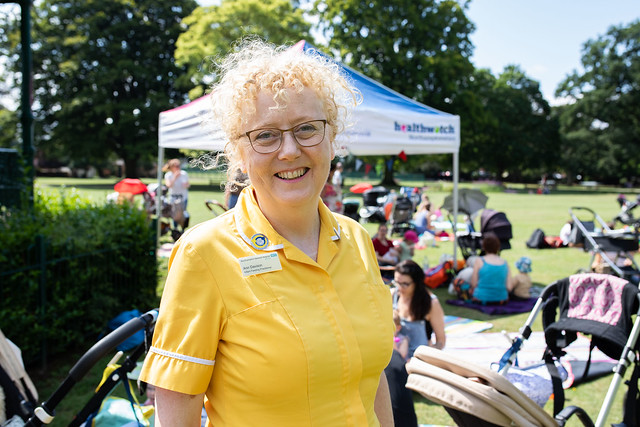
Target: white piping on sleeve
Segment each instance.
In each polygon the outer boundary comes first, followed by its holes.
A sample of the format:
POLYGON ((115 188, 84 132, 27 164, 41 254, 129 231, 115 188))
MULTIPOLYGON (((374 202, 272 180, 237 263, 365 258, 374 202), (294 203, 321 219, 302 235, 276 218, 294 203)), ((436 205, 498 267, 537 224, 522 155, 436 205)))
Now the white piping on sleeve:
POLYGON ((204 365, 208 366, 212 366, 215 364, 215 360, 211 360, 193 357, 163 350, 152 346, 149 350, 151 352, 164 356, 176 359, 190 362, 204 365))

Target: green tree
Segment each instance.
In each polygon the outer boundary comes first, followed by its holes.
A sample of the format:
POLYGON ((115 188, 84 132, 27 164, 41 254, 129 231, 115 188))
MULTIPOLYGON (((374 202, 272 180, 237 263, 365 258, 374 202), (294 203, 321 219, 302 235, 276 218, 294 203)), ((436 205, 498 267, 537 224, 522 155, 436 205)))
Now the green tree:
POLYGON ((538 82, 528 78, 519 67, 512 65, 506 67, 496 81, 494 88, 490 110, 497 122, 496 134, 489 140, 493 143, 482 149, 486 151, 484 158, 485 167, 499 174, 508 173, 511 180, 530 179, 543 173, 552 166, 559 140, 557 121, 551 115, 551 108, 540 91, 538 82))
MULTIPOLYGON (((425 104, 447 112, 458 113, 456 104, 463 103, 465 99, 458 99, 459 83, 473 73, 473 66, 469 59, 472 53, 472 44, 468 35, 475 29, 464 13, 467 3, 448 0, 316 0, 315 4, 319 14, 320 27, 329 42, 329 47, 342 61, 394 90, 425 104)), ((393 185, 393 170, 387 170, 383 183, 393 185)), ((439 156, 443 161, 451 156, 439 156)))
POLYGON ((194 99, 204 94, 208 86, 213 82, 214 76, 210 69, 213 61, 225 55, 236 41, 247 36, 258 36, 277 45, 297 42, 302 39, 310 40, 310 25, 304 18, 302 9, 297 8, 288 0, 222 0, 220 5, 197 8, 183 23, 189 28, 178 38, 175 56, 177 64, 187 67, 188 71, 180 83, 190 90, 190 98, 194 99))
POLYGON ((0 148, 20 148, 21 140, 18 127, 20 119, 19 113, 20 105, 9 105, 17 103, 20 97, 20 80, 16 81, 16 76, 6 70, 14 62, 20 61, 20 53, 18 49, 10 49, 9 47, 20 40, 19 26, 20 22, 20 10, 18 6, 10 7, 7 5, 2 5, 0 11, 0 72, 2 72, 0 80, 0 101, 0 128, 2 131, 0 134, 0 148))
POLYGON ((0 106, 0 129, 3 129, 0 133, 0 148, 12 148, 21 150, 21 140, 18 133, 18 126, 19 118, 16 113, 0 106))
POLYGON ((321 11, 320 25, 329 41, 329 47, 338 54, 342 61, 387 86, 405 95, 436 108, 449 112, 460 80, 473 73, 473 67, 469 59, 473 48, 469 36, 474 27, 464 14, 466 3, 449 0, 316 0, 316 8, 321 11))
POLYGON ((461 81, 457 97, 466 101, 458 103, 456 113, 460 115, 462 123, 461 130, 460 165, 461 170, 469 172, 482 168, 486 168, 486 158, 489 154, 487 147, 491 146, 496 135, 499 121, 490 108, 496 101, 494 88, 498 82, 488 69, 476 69, 471 76, 461 81))
POLYGON ((631 178, 640 175, 640 118, 637 113, 640 106, 640 21, 635 21, 626 26, 612 26, 604 36, 585 42, 582 51, 582 72, 574 71, 557 87, 556 96, 568 99, 568 104, 559 109, 560 124, 563 137, 563 161, 567 166, 569 175, 581 174, 587 178, 616 182, 622 177, 631 178))
POLYGON ((471 171, 483 168, 498 177, 506 177, 510 180, 530 180, 536 178, 553 167, 559 141, 557 120, 551 113, 551 108, 540 92, 539 83, 527 77, 518 66, 512 65, 506 67, 496 79, 488 69, 477 69, 468 80, 463 81, 459 96, 467 99, 459 113, 463 119, 463 138, 461 144, 461 168, 471 171))
MULTIPOLYGON (((137 0, 116 0, 105 2, 90 0, 44 0, 34 6, 33 31, 33 63, 34 115, 37 126, 35 136, 37 148, 45 153, 64 154, 70 161, 98 164, 115 155, 124 159, 128 176, 137 176, 139 162, 152 159, 157 147, 157 123, 159 111, 184 103, 185 95, 174 88, 174 82, 185 71, 176 65, 173 56, 175 42, 183 27, 180 21, 198 6, 194 0, 167 1, 137 0)), ((16 41, 8 49, 17 50, 16 41)), ((13 61, 13 72, 20 65, 13 61)))

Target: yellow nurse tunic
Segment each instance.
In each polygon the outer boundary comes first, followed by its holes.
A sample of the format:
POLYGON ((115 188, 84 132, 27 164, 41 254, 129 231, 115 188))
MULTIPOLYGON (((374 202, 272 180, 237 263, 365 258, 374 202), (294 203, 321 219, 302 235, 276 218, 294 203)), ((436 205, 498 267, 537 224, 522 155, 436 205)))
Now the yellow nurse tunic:
POLYGON ((317 263, 277 233, 260 211, 250 186, 243 191, 236 208, 192 228, 176 243, 170 259, 168 274, 152 345, 143 367, 141 379, 156 386, 188 394, 206 393, 206 409, 212 426, 379 426, 373 404, 380 376, 390 359, 393 339, 392 307, 390 293, 382 281, 370 236, 358 223, 342 215, 335 215, 319 200, 321 227, 317 263))

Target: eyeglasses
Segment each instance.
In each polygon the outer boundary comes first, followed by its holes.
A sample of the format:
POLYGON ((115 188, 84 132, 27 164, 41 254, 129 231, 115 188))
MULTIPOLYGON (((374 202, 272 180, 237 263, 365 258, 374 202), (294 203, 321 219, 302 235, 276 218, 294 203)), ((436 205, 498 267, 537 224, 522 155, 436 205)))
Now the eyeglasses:
POLYGON ((265 128, 253 130, 246 133, 253 149, 257 152, 263 154, 268 154, 277 151, 282 145, 284 133, 291 132, 294 139, 300 146, 307 147, 311 147, 320 144, 324 139, 327 120, 315 120, 301 123, 289 129, 265 128))
POLYGON ((408 287, 412 285, 413 283, 414 282, 407 283, 403 282, 399 282, 395 280, 392 280, 392 284, 397 287, 408 287))

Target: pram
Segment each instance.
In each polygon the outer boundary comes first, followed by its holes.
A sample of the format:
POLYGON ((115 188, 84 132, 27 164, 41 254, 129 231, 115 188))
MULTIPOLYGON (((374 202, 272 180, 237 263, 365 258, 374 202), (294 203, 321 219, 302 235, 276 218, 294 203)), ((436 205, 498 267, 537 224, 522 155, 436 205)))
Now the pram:
POLYGON ((386 202, 390 191, 381 186, 376 186, 362 193, 363 201, 363 206, 360 208, 359 213, 360 219, 366 222, 373 222, 382 223, 386 222, 386 218, 384 208, 386 202))
POLYGON ((607 268, 602 272, 610 273, 638 284, 640 272, 632 253, 639 249, 639 240, 638 232, 634 229, 612 230, 598 214, 591 209, 584 207, 573 207, 568 210, 573 222, 573 227, 569 242, 574 246, 582 247, 584 251, 588 251, 592 254, 589 265, 589 271, 597 256, 607 268), (585 220, 584 214, 588 214, 588 219, 585 220), (581 213, 580 217, 577 212, 581 213))
POLYGON ((494 233, 500 241, 500 250, 511 249, 510 240, 512 237, 512 227, 504 212, 500 212, 490 209, 484 209, 481 213, 481 232, 476 232, 470 219, 468 223, 469 231, 457 231, 457 240, 463 256, 466 259, 473 255, 482 255, 482 238, 483 234, 490 232, 494 233))
POLYGON ((640 332, 640 292, 636 286, 618 277, 600 274, 579 274, 554 282, 545 288, 519 334, 500 361, 497 372, 473 364, 468 361, 431 348, 420 346, 407 366, 409 374, 407 387, 416 391, 428 399, 443 405, 459 426, 503 426, 516 425, 563 426, 571 416, 576 415, 585 427, 594 425, 584 409, 573 406, 564 407, 564 393, 557 367, 558 358, 564 355, 564 349, 576 339, 578 332, 591 335, 591 347, 583 378, 587 376, 593 345, 617 362, 613 370, 614 374, 595 423, 599 427, 604 425, 617 392, 630 365, 634 364, 634 370, 628 383, 623 426, 638 426, 638 377, 640 373, 640 362, 638 352, 638 336, 640 332), (554 398, 553 418, 523 392, 510 383, 505 376, 514 362, 524 342, 530 337, 535 319, 541 313, 547 347, 543 356, 549 370, 554 398))
POLYGON ((168 197, 168 188, 164 185, 160 186, 162 191, 158 192, 158 184, 148 184, 148 192, 143 193, 145 210, 149 216, 156 216, 156 198, 160 196, 160 215, 157 217, 160 222, 160 234, 163 235, 170 233, 174 241, 178 239, 189 225, 190 215, 184 208, 184 204, 181 196, 168 197))
POLYGON ((633 214, 633 210, 640 205, 640 195, 637 196, 635 201, 629 201, 624 194, 620 194, 617 199, 620 206, 620 212, 614 217, 613 222, 615 223, 619 221, 624 225, 631 226, 636 230, 640 228, 640 219, 635 218, 633 214))
POLYGON ((392 203, 391 210, 391 214, 389 219, 391 231, 391 235, 398 234, 402 235, 407 231, 415 228, 411 221, 414 210, 414 206, 412 200, 406 196, 401 196, 390 202, 392 203))
POLYGON ((47 400, 38 407, 33 409, 27 405, 28 411, 18 416, 27 424, 19 424, 31 427, 49 424, 54 420, 56 408, 73 387, 81 380, 98 361, 109 354, 130 337, 139 331, 144 330, 144 341, 131 350, 124 362, 107 377, 100 385, 84 407, 79 411, 70 424, 72 426, 80 426, 98 411, 103 401, 120 381, 126 381, 127 374, 133 371, 136 366, 137 360, 145 354, 151 341, 153 330, 158 314, 158 310, 154 309, 138 317, 132 319, 123 324, 93 345, 76 363, 70 370, 67 376, 47 400))
POLYGON ((360 206, 360 201, 353 199, 345 199, 343 201, 344 211, 344 215, 348 216, 356 221, 360 221, 360 216, 359 212, 360 206))
POLYGON ((404 186, 400 188, 400 196, 404 196, 409 198, 412 204, 412 210, 415 212, 421 200, 421 190, 417 187, 408 187, 404 186))

